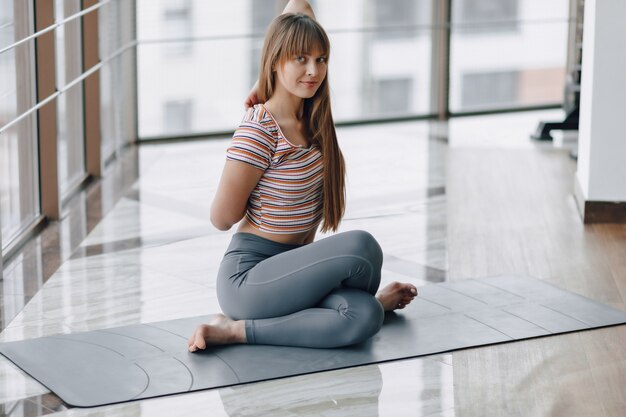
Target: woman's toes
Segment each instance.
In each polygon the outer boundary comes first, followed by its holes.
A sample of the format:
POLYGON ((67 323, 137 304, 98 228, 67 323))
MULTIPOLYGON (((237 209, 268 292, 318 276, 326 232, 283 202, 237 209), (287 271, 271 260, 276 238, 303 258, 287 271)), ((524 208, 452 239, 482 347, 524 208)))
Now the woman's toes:
POLYGON ((416 287, 411 284, 405 284, 405 288, 404 289, 405 293, 409 294, 411 297, 415 297, 417 295, 417 291, 416 287))
POLYGON ((208 326, 202 326, 202 328, 197 330, 199 331, 196 334, 195 342, 195 346, 199 349, 205 349, 206 347, 206 342, 205 338, 207 335, 208 326))
POLYGON ((190 352, 194 352, 198 350, 202 350, 206 348, 206 343, 205 338, 207 334, 208 326, 206 325, 200 325, 195 331, 193 335, 190 338, 188 342, 188 348, 190 352))

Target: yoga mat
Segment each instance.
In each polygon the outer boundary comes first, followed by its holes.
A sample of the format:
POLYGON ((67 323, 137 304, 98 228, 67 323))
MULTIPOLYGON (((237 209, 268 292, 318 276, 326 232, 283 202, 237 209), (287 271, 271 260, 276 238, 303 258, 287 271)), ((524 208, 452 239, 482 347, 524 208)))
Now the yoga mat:
POLYGON ((432 354, 467 348, 626 323, 626 313, 529 277, 505 275, 428 285, 420 288, 420 294, 410 306, 396 313, 388 313, 382 331, 362 344, 336 349, 314 349, 289 347, 238 345, 211 347, 203 352, 191 354, 187 350, 187 339, 198 324, 209 320, 210 316, 196 317, 39 338, 0 344, 0 353, 56 394, 70 406, 89 407, 297 375, 432 354))

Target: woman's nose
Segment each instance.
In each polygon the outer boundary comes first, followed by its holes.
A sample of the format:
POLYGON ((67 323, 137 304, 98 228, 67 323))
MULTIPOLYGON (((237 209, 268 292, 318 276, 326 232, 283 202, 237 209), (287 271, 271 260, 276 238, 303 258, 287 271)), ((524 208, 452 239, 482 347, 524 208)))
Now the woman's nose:
POLYGON ((313 62, 309 62, 307 66, 307 75, 312 76, 318 75, 317 74, 318 72, 317 63, 313 62))

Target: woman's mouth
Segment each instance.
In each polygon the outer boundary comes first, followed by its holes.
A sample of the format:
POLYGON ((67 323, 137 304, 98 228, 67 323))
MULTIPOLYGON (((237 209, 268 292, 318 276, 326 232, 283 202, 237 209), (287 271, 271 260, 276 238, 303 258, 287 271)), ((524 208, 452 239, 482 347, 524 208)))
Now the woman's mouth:
POLYGON ((318 84, 318 82, 312 81, 302 81, 301 83, 305 85, 308 88, 315 88, 318 84))

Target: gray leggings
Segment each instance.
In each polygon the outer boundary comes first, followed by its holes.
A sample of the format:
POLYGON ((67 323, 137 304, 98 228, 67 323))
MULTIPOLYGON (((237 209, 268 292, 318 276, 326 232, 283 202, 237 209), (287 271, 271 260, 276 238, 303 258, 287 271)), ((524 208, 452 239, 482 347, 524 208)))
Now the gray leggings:
POLYGON ((372 235, 364 231, 350 231, 337 234, 306 245, 281 244, 249 233, 236 233, 233 237, 219 268, 217 283, 217 296, 223 312, 232 319, 245 321, 247 343, 324 348, 344 346, 362 342, 380 331, 384 317, 383 307, 374 296, 379 288, 383 255, 380 247, 372 235))

